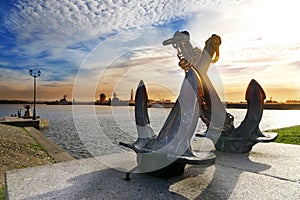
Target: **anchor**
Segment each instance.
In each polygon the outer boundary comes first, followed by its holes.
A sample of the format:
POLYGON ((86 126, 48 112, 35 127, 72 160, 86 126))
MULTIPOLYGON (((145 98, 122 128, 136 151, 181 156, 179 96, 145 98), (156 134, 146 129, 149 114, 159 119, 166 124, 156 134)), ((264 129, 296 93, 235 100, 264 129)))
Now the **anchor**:
POLYGON ((201 110, 200 106, 203 100, 204 91, 202 85, 200 75, 191 67, 187 72, 181 88, 179 96, 169 114, 164 125, 158 135, 155 134, 150 124, 147 107, 148 96, 144 82, 140 81, 136 92, 135 101, 135 115, 138 137, 134 143, 130 144, 119 142, 120 145, 127 147, 135 151, 137 155, 137 166, 126 174, 126 180, 130 180, 129 174, 133 172, 140 172, 159 177, 171 177, 183 175, 186 164, 195 165, 203 165, 208 166, 214 164, 215 160, 215 154, 211 152, 199 152, 193 151, 190 143, 195 131, 201 110))
POLYGON ((205 134, 195 134, 197 136, 210 138, 214 143, 217 150, 226 152, 237 153, 248 153, 257 142, 273 142, 277 137, 277 133, 262 133, 258 127, 262 117, 264 100, 266 96, 262 88, 255 80, 251 80, 246 92, 246 99, 248 103, 248 108, 247 113, 243 121, 239 127, 235 128, 233 124, 234 118, 231 114, 227 112, 207 74, 210 63, 214 63, 218 61, 219 57, 219 47, 221 43, 221 38, 217 35, 213 34, 205 43, 203 52, 198 48, 193 48, 190 42, 190 34, 186 31, 181 32, 177 31, 173 37, 164 41, 162 45, 171 45, 178 50, 179 65, 186 73, 180 92, 179 96, 168 116, 164 125, 158 135, 155 134, 150 124, 147 107, 148 96, 144 82, 140 81, 135 98, 135 115, 138 137, 136 141, 130 144, 122 142, 118 143, 135 151, 137 155, 137 166, 126 174, 126 180, 130 180, 129 175, 133 172, 141 172, 160 177, 171 177, 183 174, 186 164, 197 165, 212 165, 215 161, 215 155, 211 152, 197 152, 193 151, 190 143, 195 131, 199 117, 204 122, 207 127, 205 134))
POLYGON ((198 48, 194 48, 190 42, 190 34, 186 31, 178 32, 177 30, 172 38, 168 39, 163 42, 163 45, 171 45, 178 51, 177 55, 179 59, 179 65, 186 73, 190 68, 194 68, 200 76, 202 81, 204 91, 204 95, 200 110, 201 110, 200 117, 207 127, 205 134, 196 134, 196 136, 211 138, 210 139, 214 142, 216 150, 233 153, 246 153, 250 151, 254 145, 260 142, 273 142, 277 137, 277 133, 262 133, 258 127, 262 117, 264 100, 266 97, 265 93, 262 88, 254 79, 250 81, 246 93, 246 98, 248 105, 247 114, 239 127, 235 128, 233 124, 234 118, 231 114, 227 112, 216 91, 207 74, 210 63, 214 63, 218 61, 219 57, 219 47, 221 44, 221 39, 218 35, 214 34, 205 42, 205 46, 203 52, 198 48))

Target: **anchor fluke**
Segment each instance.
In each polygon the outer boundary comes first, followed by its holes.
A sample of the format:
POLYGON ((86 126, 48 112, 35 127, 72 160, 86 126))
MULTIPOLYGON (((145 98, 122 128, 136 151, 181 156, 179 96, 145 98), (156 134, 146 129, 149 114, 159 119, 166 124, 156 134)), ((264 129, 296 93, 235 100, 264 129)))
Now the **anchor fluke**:
POLYGON ((248 106, 247 112, 245 117, 243 121, 241 122, 240 126, 230 132, 228 130, 226 133, 222 132, 220 137, 215 146, 217 150, 234 153, 244 153, 249 152, 256 143, 261 142, 270 142, 275 140, 278 134, 274 133, 262 133, 259 128, 259 124, 261 120, 263 113, 263 107, 266 96, 264 91, 257 81, 252 79, 249 84, 246 91, 245 99, 247 100, 248 106))
POLYGON ((132 144, 129 144, 121 142, 118 143, 121 145, 132 149, 136 152, 146 152, 141 148, 144 147, 152 138, 156 137, 154 132, 150 124, 150 122, 147 107, 148 100, 148 96, 144 82, 141 80, 137 88, 135 98, 135 118, 138 135, 137 141, 132 144))
POLYGON ((142 81, 140 83, 136 93, 136 103, 135 108, 136 122, 138 133, 138 139, 133 144, 128 144, 121 142, 119 144, 132 149, 137 153, 137 171, 142 172, 161 177, 171 177, 181 175, 184 173, 184 168, 186 164, 201 165, 212 165, 215 161, 215 155, 211 152, 194 152, 191 147, 190 142, 196 128, 199 117, 200 109, 200 105, 204 93, 199 75, 197 73, 194 69, 189 69, 183 82, 180 94, 165 123, 158 135, 155 135, 151 127, 146 105, 147 97, 146 87, 142 81))

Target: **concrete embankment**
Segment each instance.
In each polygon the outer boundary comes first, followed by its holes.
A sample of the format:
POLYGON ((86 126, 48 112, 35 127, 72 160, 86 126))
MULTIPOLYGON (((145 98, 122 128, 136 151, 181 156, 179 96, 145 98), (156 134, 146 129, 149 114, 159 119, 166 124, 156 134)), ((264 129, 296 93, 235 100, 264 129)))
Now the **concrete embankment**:
POLYGON ((46 165, 50 164, 54 162, 59 162, 71 160, 75 160, 72 156, 55 144, 36 129, 32 127, 22 128, 4 124, 0 124, 0 187, 4 186, 4 175, 6 171, 14 169, 24 168, 42 165, 46 165))
POLYGON ((42 146, 44 150, 48 153, 51 158, 57 162, 72 160, 74 159, 72 156, 60 147, 54 143, 40 132, 36 129, 48 127, 48 119, 38 119, 36 120, 19 118, 15 117, 5 117, 0 119, 0 124, 13 125, 11 126, 23 127, 36 142, 42 146))
POLYGON ((25 127, 25 129, 44 149, 49 155, 49 156, 57 162, 67 161, 72 160, 74 160, 74 158, 67 152, 53 142, 45 136, 39 131, 33 127, 25 127))
POLYGON ((4 117, 0 118, 0 124, 4 124, 9 125, 21 127, 33 127, 37 129, 43 128, 47 128, 49 123, 47 119, 37 118, 39 119, 34 120, 31 118, 27 118, 9 117, 4 117))
POLYGON ((54 161, 32 137, 22 128, 8 125, 0 124, 0 187, 4 186, 4 177, 5 171, 14 169, 30 167, 49 164, 53 163, 54 161))

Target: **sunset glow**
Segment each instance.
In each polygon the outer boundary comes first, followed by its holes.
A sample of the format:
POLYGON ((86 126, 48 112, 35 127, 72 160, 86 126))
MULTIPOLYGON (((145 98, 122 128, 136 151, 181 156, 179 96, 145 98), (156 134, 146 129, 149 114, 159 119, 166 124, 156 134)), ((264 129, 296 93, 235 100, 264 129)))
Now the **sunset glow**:
POLYGON ((194 45, 203 48, 206 40, 214 33, 221 35, 220 60, 212 66, 216 70, 210 75, 218 77, 213 84, 221 86, 219 91, 224 101, 243 101, 248 83, 253 79, 259 82, 267 94, 266 98, 284 102, 290 99, 300 100, 300 27, 298 23, 300 2, 292 0, 282 1, 263 0, 245 1, 185 1, 181 3, 153 1, 152 3, 142 3, 138 1, 132 1, 126 4, 120 2, 112 3, 106 1, 100 2, 92 0, 86 2, 63 0, 59 2, 46 1, 40 2, 19 0, 14 2, 2 1, 0 5, 1 10, 0 19, 0 99, 15 99, 32 100, 32 78, 28 73, 29 69, 38 69, 42 71, 42 75, 38 79, 37 100, 57 100, 67 93, 69 101, 75 98, 72 91, 76 91, 76 100, 93 101, 99 98, 99 93, 105 93, 109 99, 115 91, 121 99, 129 100, 131 89, 135 89, 142 78, 148 86, 150 98, 175 100, 180 88, 184 74, 177 64, 176 50, 169 46, 162 46, 162 41, 172 36, 176 30, 189 30, 194 45), (75 88, 77 83, 84 84, 75 88))

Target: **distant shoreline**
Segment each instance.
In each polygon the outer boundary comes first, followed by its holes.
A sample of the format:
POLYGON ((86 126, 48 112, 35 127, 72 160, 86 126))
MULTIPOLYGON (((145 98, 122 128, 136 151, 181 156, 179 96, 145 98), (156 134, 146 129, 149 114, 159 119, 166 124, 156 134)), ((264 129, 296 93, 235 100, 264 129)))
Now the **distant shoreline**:
MULTIPOLYGON (((264 105, 264 109, 277 110, 300 110, 300 103, 293 103, 289 104, 285 103, 265 103, 264 105)), ((243 109, 247 109, 248 105, 247 103, 226 103, 226 107, 229 108, 243 109)))
MULTIPOLYGON (((264 105, 264 109, 283 110, 300 110, 300 103, 265 103, 264 105)), ((248 104, 246 102, 238 103, 226 102, 228 103, 225 103, 226 108, 243 109, 247 109, 248 104)), ((0 100, 0 104, 32 104, 34 103, 30 101, 20 100, 0 100)), ((111 105, 105 104, 100 104, 96 102, 75 102, 77 103, 73 103, 73 105, 104 105, 109 106, 111 105)), ((72 102, 71 102, 67 104, 60 104, 49 101, 37 101, 36 104, 58 105, 72 105, 72 102)), ((127 104, 125 105, 119 105, 122 106, 134 106, 132 105, 127 104)), ((170 107, 172 106, 168 106, 166 107, 170 107)))

